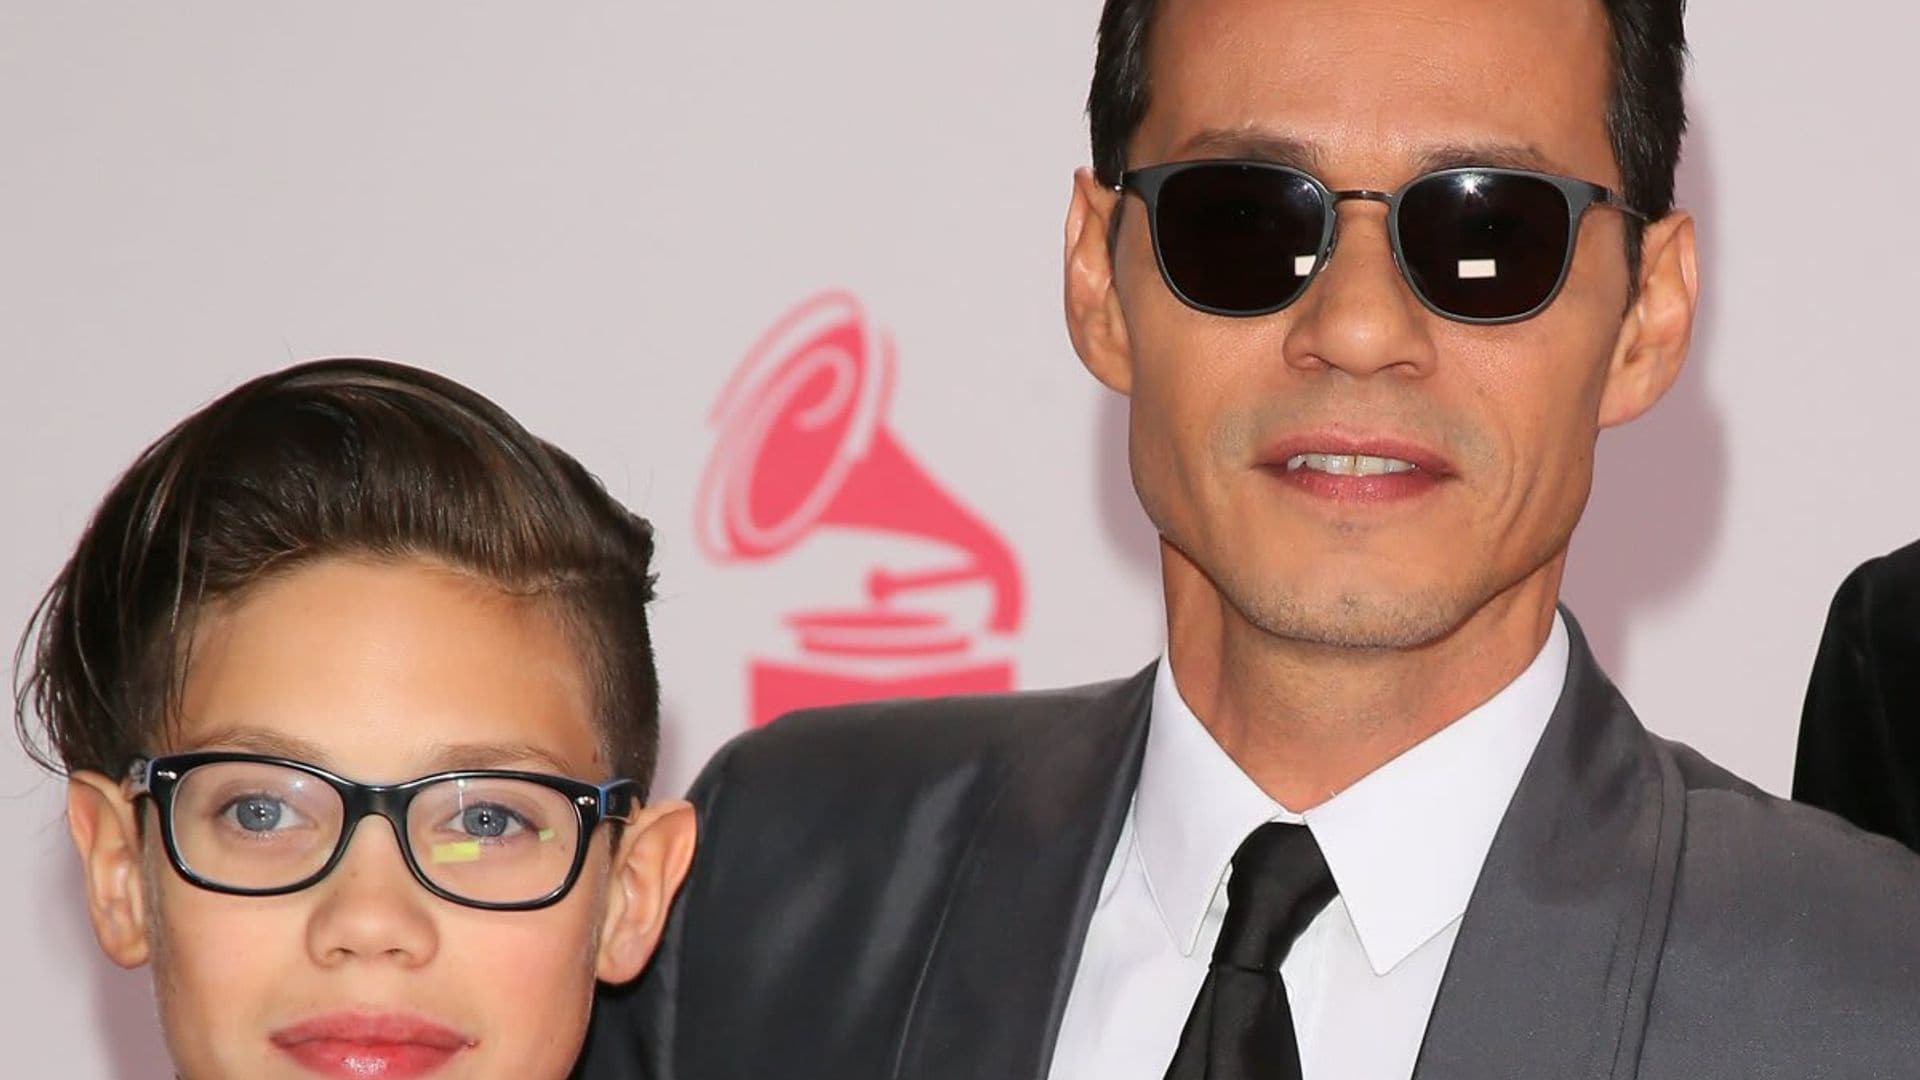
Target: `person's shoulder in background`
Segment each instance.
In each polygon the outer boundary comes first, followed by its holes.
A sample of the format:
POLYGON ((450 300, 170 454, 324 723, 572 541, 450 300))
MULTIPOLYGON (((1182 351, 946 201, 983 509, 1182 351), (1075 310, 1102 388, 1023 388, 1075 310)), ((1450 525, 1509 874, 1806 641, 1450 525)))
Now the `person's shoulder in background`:
POLYGON ((1803 711, 1793 786, 1794 799, 1834 811, 1860 827, 1891 837, 1920 852, 1920 542, 1865 562, 1848 576, 1836 592, 1815 661, 1803 711))

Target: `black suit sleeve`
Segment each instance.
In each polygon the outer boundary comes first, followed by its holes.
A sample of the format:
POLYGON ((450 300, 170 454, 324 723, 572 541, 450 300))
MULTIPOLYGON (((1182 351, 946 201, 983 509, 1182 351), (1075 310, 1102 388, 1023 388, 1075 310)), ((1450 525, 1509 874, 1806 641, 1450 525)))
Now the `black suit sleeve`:
POLYGON ((719 800, 732 748, 729 744, 708 763, 687 793, 700 823, 694 864, 674 905, 654 956, 641 976, 625 986, 599 986, 586 1044, 571 1080, 675 1080, 679 967, 688 926, 686 895, 696 887, 706 827, 719 800))
POLYGON ((1864 564, 1846 579, 1835 596, 1817 655, 1804 707, 1792 792, 1795 799, 1833 811, 1863 828, 1889 836, 1920 852, 1920 544, 1864 564))

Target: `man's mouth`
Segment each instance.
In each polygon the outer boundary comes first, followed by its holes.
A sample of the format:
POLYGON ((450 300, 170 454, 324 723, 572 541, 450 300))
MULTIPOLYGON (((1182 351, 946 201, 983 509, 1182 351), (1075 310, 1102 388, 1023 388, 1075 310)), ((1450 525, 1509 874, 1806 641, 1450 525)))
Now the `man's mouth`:
POLYGON ((1339 506, 1355 507, 1397 504, 1428 494, 1455 476, 1447 458, 1421 442, 1383 434, 1360 434, 1349 430, 1329 429, 1287 436, 1269 445, 1259 459, 1263 470, 1292 489, 1339 506))
POLYGON ((1376 476, 1412 472, 1419 468, 1414 463, 1396 458, 1361 454, 1302 453, 1291 456, 1286 463, 1286 471, 1292 473, 1303 469, 1334 476, 1376 476))

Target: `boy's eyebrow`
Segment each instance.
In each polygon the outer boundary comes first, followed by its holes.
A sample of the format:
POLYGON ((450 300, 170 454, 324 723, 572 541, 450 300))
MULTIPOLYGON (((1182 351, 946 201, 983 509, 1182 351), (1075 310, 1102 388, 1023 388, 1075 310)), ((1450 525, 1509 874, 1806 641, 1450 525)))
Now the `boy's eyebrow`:
POLYGON ((265 729, 235 726, 215 730, 194 740, 194 750, 223 749, 287 758, 323 766, 328 765, 328 756, 314 744, 300 738, 265 729))
POLYGON ((549 750, 528 743, 472 743, 468 744, 443 744, 437 747, 429 760, 436 771, 451 770, 523 767, 531 760, 556 773, 571 776, 577 768, 549 750))
MULTIPOLYGON (((445 743, 436 745, 424 760, 421 775, 437 772, 462 770, 525 767, 532 762, 540 769, 572 777, 579 769, 550 750, 528 743, 503 742, 499 743, 445 743)), ((287 758, 333 769, 332 756, 310 741, 268 729, 235 726, 217 730, 195 740, 197 749, 220 748, 287 758)))

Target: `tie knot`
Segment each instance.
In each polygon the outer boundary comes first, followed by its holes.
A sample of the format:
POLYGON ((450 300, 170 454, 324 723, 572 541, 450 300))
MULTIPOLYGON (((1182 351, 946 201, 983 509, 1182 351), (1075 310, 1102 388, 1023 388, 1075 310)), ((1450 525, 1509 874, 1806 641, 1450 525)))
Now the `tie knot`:
POLYGON ((1279 973, 1280 966, 1297 937, 1336 895, 1337 889, 1324 858, 1308 827, 1302 825, 1267 823, 1252 832, 1233 857, 1225 919, 1214 954, 1214 965, 1279 973))

